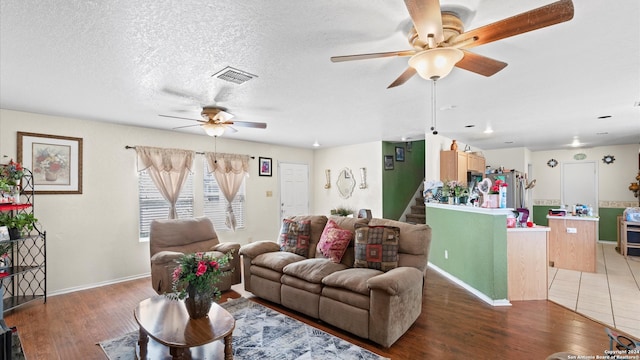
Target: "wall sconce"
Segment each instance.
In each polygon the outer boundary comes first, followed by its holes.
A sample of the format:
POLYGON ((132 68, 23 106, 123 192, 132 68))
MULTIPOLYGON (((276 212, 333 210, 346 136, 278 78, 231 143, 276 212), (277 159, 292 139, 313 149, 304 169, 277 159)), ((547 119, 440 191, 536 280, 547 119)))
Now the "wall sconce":
POLYGON ((361 169, 360 167, 360 172, 361 182, 359 186, 360 189, 365 189, 367 188, 366 179, 366 168, 362 167, 361 169))
POLYGON ((325 189, 329 189, 331 188, 330 175, 330 169, 326 169, 325 172, 326 182, 324 186, 325 189))
POLYGON ((640 171, 636 177, 636 182, 632 182, 629 187, 629 190, 633 192, 635 197, 637 197, 638 198, 640 194, 640 171))

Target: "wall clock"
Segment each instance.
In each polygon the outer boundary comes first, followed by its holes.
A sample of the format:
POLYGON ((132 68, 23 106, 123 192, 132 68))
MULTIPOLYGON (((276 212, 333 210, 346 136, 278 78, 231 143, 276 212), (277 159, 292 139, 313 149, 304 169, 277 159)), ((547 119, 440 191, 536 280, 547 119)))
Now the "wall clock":
POLYGON ((557 160, 552 158, 553 159, 550 159, 547 163, 548 166, 552 168, 558 165, 558 161, 557 160))
POLYGON ((610 164, 614 162, 615 161, 615 157, 611 155, 605 155, 602 160, 605 164, 610 164))
POLYGON ((587 155, 583 153, 578 153, 573 156, 573 158, 576 160, 582 160, 586 159, 587 155))

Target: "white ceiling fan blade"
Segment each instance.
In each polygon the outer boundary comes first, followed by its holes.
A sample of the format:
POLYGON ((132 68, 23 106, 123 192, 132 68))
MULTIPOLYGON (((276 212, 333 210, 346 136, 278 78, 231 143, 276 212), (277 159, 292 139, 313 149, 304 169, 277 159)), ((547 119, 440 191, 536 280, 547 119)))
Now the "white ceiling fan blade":
POLYGON ((439 0, 405 0, 405 4, 408 10, 417 32, 420 39, 429 45, 429 47, 434 47, 438 44, 444 41, 441 10, 439 0))

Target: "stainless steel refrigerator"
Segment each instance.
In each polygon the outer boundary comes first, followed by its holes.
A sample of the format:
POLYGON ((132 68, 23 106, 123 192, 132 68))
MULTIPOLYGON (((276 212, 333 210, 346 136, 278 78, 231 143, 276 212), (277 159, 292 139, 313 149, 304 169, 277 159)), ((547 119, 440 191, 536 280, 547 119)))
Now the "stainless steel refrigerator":
POLYGON ((527 204, 525 202, 525 192, 526 180, 523 173, 516 171, 494 174, 489 174, 485 176, 490 179, 493 185, 497 179, 505 181, 507 185, 507 203, 506 207, 516 209, 521 208, 525 208, 527 204))

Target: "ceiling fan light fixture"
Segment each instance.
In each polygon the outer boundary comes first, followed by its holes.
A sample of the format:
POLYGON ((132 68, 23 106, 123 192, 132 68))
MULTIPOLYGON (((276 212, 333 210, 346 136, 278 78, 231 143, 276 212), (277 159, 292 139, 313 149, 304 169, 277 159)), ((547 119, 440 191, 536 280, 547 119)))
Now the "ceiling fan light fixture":
POLYGON ((205 123, 207 124, 202 124, 202 127, 207 135, 216 137, 221 136, 224 134, 225 130, 225 125, 205 123))
POLYGON ((438 80, 448 75, 456 64, 458 62, 464 57, 464 53, 460 49, 448 47, 430 49, 420 52, 410 58, 409 65, 416 70, 421 77, 428 80, 438 80))

